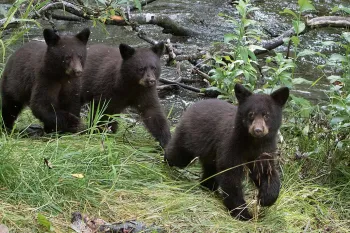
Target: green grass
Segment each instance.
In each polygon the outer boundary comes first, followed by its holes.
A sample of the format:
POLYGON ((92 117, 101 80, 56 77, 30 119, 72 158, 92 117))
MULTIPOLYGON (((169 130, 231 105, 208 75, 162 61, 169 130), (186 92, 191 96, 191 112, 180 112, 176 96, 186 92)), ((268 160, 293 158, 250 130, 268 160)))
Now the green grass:
MULTIPOLYGON (((40 225, 37 219, 39 213, 44 215, 54 227, 54 232, 71 232, 70 227, 71 213, 78 211, 93 217, 99 217, 110 222, 116 222, 135 219, 148 224, 155 224, 164 228, 169 232, 349 232, 350 224, 350 180, 349 169, 340 165, 335 169, 336 175, 328 169, 324 161, 318 158, 325 156, 323 150, 307 159, 298 161, 292 159, 295 151, 285 142, 282 146, 282 163, 283 184, 279 199, 272 207, 264 208, 257 206, 255 197, 258 193, 249 182, 245 182, 247 201, 256 218, 249 222, 243 222, 232 219, 224 207, 220 197, 199 187, 200 166, 195 165, 183 170, 168 167, 163 161, 163 152, 141 124, 132 127, 123 120, 117 134, 71 135, 34 138, 22 138, 15 134, 9 136, 2 134, 0 141, 0 222, 8 226, 12 232, 48 232, 46 228, 40 225), (318 171, 318 175, 306 173, 305 168, 312 167, 325 168, 318 171), (54 168, 50 169, 44 162, 45 157, 54 168), (84 178, 76 178, 71 174, 81 174, 84 178)), ((21 117, 20 127, 31 117, 26 115, 21 117)))

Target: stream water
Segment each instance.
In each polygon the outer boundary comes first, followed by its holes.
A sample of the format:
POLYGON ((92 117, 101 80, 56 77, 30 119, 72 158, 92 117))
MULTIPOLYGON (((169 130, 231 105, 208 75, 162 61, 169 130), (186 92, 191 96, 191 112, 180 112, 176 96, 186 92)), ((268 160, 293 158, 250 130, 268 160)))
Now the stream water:
MULTIPOLYGON (((195 53, 198 49, 205 50, 209 50, 212 46, 214 42, 222 41, 225 33, 232 32, 233 25, 227 22, 221 17, 217 16, 220 12, 238 18, 238 14, 234 6, 227 0, 158 0, 147 5, 143 9, 143 13, 158 14, 163 14, 170 17, 179 24, 197 32, 199 34, 191 37, 175 36, 166 32, 161 27, 154 25, 142 25, 141 28, 146 32, 148 36, 158 41, 163 40, 170 39, 174 46, 184 52, 190 54, 195 53)), ((92 28, 92 22, 76 23, 78 22, 54 21, 59 31, 71 33, 75 33, 86 27, 90 27, 92 32, 89 44, 100 43, 117 46, 121 43, 126 43, 133 46, 149 46, 149 44, 137 36, 130 28, 111 25, 98 25, 92 28)), ((290 1, 280 0, 270 1, 256 0, 251 3, 260 9, 253 14, 253 19, 258 21, 262 29, 267 31, 273 35, 279 35, 291 28, 291 17, 280 13, 286 8, 297 10, 297 0, 290 1)), ((321 43, 326 40, 339 41, 343 29, 337 28, 323 28, 309 31, 305 34, 300 36, 301 41, 301 45, 300 49, 312 49, 327 54, 337 52, 337 47, 322 48, 321 43)), ((161 95, 162 100, 167 112, 171 111, 171 118, 176 119, 180 116, 184 108, 190 103, 201 98, 198 94, 182 89, 161 95)), ((316 66, 324 62, 314 55, 301 60, 297 69, 296 76, 305 78, 313 81, 318 79, 323 74, 316 69, 316 66)), ((324 91, 328 89, 327 82, 324 77, 315 87, 302 86, 298 87, 299 93, 315 101, 326 98, 324 91)), ((318 11, 317 16, 329 15, 332 7, 342 5, 349 6, 348 0, 314 0, 313 3, 318 11)), ((178 78, 177 68, 174 66, 165 66, 164 64, 161 77, 172 80, 178 78)), ((181 76, 185 78, 194 78, 190 71, 190 65, 185 62, 180 63, 181 72, 181 76)), ((37 38, 42 38, 42 29, 38 28, 34 28, 25 36, 25 40, 37 38)), ((283 53, 287 50, 286 46, 281 46, 275 50, 283 53)), ((43 28, 47 27, 51 27, 45 20, 41 24, 43 28)), ((325 73, 329 75, 337 71, 329 70, 325 73)), ((13 50, 21 45, 21 42, 12 48, 13 50)))

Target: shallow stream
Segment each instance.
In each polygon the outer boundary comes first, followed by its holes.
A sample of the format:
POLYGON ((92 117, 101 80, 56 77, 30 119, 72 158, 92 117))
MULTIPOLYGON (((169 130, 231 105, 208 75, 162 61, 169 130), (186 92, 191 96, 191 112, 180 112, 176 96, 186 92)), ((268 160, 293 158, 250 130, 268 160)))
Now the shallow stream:
MULTIPOLYGON (((155 25, 142 25, 141 28, 148 34, 146 35, 158 41, 169 39, 176 48, 189 54, 194 53, 199 50, 209 50, 212 46, 214 42, 222 41, 225 33, 232 32, 233 25, 227 22, 221 17, 217 16, 220 12, 237 18, 238 14, 234 5, 228 0, 156 0, 143 8, 143 13, 167 15, 179 24, 192 30, 198 33, 196 36, 187 37, 181 36, 175 36, 167 32, 160 27, 155 25)), ((75 33, 86 27, 90 27, 92 32, 89 44, 102 43, 117 46, 121 43, 125 43, 135 46, 149 46, 149 44, 137 36, 137 34, 128 27, 124 27, 111 25, 99 25, 92 27, 92 21, 82 22, 54 21, 59 32, 75 33)), ((286 8, 297 10, 297 1, 288 1, 282 0, 268 1, 256 0, 251 3, 260 9, 251 16, 260 23, 261 29, 267 32, 271 35, 279 35, 291 28, 291 17, 280 13, 286 8)), ((338 48, 334 47, 323 48, 320 43, 327 40, 339 41, 343 29, 337 28, 322 28, 310 31, 300 36, 301 44, 300 49, 311 49, 328 54, 336 52, 338 48)), ((168 113, 171 109, 171 118, 177 119, 181 114, 184 108, 190 103, 202 97, 195 93, 181 89, 161 96, 164 104, 168 113)), ((316 66, 324 62, 319 57, 313 56, 302 60, 297 68, 296 77, 302 77, 314 81, 321 77, 322 73, 316 69, 316 66)), ((322 78, 315 87, 304 86, 300 86, 295 93, 299 93, 308 98, 315 101, 326 98, 325 92, 328 88, 326 79, 322 78)), ((318 11, 316 16, 328 15, 332 7, 342 4, 346 6, 349 4, 347 0, 314 0, 313 3, 318 11)), ((176 66, 164 66, 162 72, 162 78, 173 80, 179 77, 176 66)), ((191 65, 185 62, 180 64, 181 72, 181 77, 188 78, 194 78, 190 71, 191 65)), ((33 28, 23 41, 38 38, 42 39, 42 28, 33 28)), ((283 53, 287 51, 286 46, 281 46, 275 50, 283 53)), ((43 28, 47 27, 51 27, 45 20, 41 24, 43 28)), ((327 70, 327 76, 337 71, 331 70, 327 70)), ((12 48, 15 49, 21 45, 21 42, 12 48)))

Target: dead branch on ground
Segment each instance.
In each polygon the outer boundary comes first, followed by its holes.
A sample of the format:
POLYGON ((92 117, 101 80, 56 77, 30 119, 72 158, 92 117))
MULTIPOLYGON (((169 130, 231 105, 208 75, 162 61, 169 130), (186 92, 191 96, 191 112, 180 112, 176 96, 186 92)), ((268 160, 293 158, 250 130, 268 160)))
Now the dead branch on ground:
MULTIPOLYGON (((330 16, 323 16, 321 17, 317 17, 312 19, 306 20, 306 25, 307 27, 312 29, 318 27, 350 27, 350 17, 330 16)), ((286 38, 292 37, 292 36, 296 35, 294 28, 290 29, 279 36, 270 40, 263 41, 261 44, 262 47, 266 49, 267 50, 256 50, 253 52, 257 55, 264 53, 268 51, 276 48, 284 43, 283 39, 286 38)), ((305 31, 301 32, 305 34, 305 31)))
POLYGON ((332 16, 321 16, 323 17, 318 17, 310 19, 309 18, 306 22, 307 26, 312 27, 350 27, 350 17, 332 16))

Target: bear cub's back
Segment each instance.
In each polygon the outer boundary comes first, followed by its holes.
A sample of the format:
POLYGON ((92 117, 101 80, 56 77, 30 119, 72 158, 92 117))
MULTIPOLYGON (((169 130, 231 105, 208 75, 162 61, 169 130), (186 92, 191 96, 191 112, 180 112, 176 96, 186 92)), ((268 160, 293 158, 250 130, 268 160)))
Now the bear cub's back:
POLYGON ((14 53, 10 57, 6 64, 3 75, 1 88, 6 87, 6 92, 16 96, 18 100, 28 101, 30 97, 31 91, 35 77, 35 73, 37 72, 37 68, 41 62, 46 49, 45 43, 40 41, 32 41, 25 44, 14 53), (17 77, 20 76, 20 79, 10 78, 13 77, 17 77))

